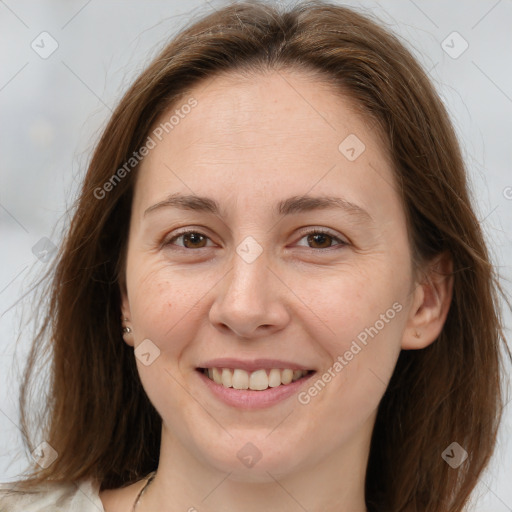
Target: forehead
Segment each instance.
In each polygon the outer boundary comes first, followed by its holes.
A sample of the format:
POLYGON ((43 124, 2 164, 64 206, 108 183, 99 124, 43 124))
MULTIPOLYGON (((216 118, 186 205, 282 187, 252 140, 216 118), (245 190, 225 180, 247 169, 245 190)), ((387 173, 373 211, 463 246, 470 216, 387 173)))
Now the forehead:
POLYGON ((246 76, 227 74, 206 80, 192 89, 157 120, 150 133, 156 144, 143 161, 138 172, 134 209, 145 208, 172 192, 195 193, 199 195, 241 195, 262 198, 272 195, 301 195, 314 188, 316 193, 330 193, 335 189, 341 190, 347 198, 372 203, 378 190, 396 196, 391 168, 383 139, 349 99, 336 92, 331 85, 314 76, 294 71, 276 71, 246 76))

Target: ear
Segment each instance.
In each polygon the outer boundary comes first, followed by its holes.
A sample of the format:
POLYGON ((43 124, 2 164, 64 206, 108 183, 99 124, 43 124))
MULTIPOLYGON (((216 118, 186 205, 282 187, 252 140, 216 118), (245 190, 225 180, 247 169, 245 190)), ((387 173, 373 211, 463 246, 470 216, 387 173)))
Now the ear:
POLYGON ((131 314, 128 297, 127 291, 125 286, 121 285, 120 287, 121 297, 121 322, 122 326, 130 327, 133 331, 130 333, 123 333, 123 339, 128 345, 133 347, 134 345, 133 329, 131 319, 131 314))
POLYGON ((414 291, 412 304, 409 312, 409 316, 402 340, 402 348, 407 350, 424 348, 434 342, 438 337, 442 330, 450 307, 453 290, 453 263, 449 253, 443 253, 430 262, 422 272, 423 277, 421 281, 417 283, 414 291))

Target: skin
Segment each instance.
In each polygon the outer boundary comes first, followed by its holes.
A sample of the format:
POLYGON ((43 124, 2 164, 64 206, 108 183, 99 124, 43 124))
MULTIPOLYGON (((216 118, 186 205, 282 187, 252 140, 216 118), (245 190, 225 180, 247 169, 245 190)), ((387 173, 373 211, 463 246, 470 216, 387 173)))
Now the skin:
MULTIPOLYGON (((139 375, 147 394, 163 419, 161 454, 157 474, 138 505, 137 512, 154 510, 249 511, 365 511, 364 480, 369 448, 377 408, 391 376, 401 349, 421 349, 436 340, 446 317, 452 292, 452 280, 438 278, 437 270, 450 271, 450 260, 442 257, 424 269, 430 279, 414 280, 406 221, 383 140, 352 104, 313 76, 291 70, 261 73, 248 80, 233 73, 206 80, 190 92, 199 104, 144 158, 137 178, 131 218, 122 311, 132 331, 124 341, 135 348, 147 338, 160 349, 160 355, 148 367, 137 360, 139 375), (306 406, 294 396, 266 409, 244 411, 219 402, 201 381, 195 369, 205 359, 228 356, 246 359, 263 357, 290 360, 324 374, 350 348, 352 341, 397 303, 402 308, 306 406), (363 208, 372 219, 364 220, 337 209, 324 209, 278 218, 271 210, 279 200, 306 194, 338 196, 363 208), (164 207, 144 215, 144 210, 176 192, 212 197, 220 203, 223 215, 164 207), (337 148, 350 133, 365 143, 365 152, 351 162, 337 148), (257 241, 263 252, 249 264, 235 250, 248 235, 257 241), (249 469, 238 460, 237 453, 248 441, 255 445, 263 456, 249 469), (184 226, 206 235, 206 239, 171 238, 184 226), (314 228, 327 228, 335 238, 307 240, 314 228)), ((129 511, 143 481, 131 486, 100 493, 106 512, 129 511)), ((161 118, 168 119, 176 107, 161 118)))

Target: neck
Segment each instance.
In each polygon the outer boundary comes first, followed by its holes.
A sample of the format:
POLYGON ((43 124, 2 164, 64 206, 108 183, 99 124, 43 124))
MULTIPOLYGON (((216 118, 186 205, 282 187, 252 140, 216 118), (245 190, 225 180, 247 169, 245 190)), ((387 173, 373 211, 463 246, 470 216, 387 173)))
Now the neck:
POLYGON ((154 478, 141 498, 136 512, 146 512, 152 510, 181 510, 191 512, 212 512, 220 510, 227 512, 260 512, 264 510, 271 512, 295 512, 302 509, 311 512, 367 512, 364 497, 364 484, 371 429, 362 428, 360 436, 331 452, 328 456, 315 461, 299 463, 293 473, 280 474, 275 468, 264 465, 264 457, 250 469, 241 470, 241 464, 218 468, 204 460, 200 460, 189 451, 163 426, 159 467, 154 478))

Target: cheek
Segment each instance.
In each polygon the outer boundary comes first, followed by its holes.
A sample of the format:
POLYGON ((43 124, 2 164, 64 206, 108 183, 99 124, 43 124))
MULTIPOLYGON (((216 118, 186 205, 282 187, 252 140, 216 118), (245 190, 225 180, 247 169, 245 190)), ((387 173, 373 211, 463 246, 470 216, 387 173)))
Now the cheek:
POLYGON ((130 308, 136 336, 136 343, 140 343, 144 339, 148 338, 156 344, 162 352, 175 352, 181 349, 180 340, 185 340, 184 331, 192 325, 197 326, 197 322, 193 318, 193 313, 204 293, 199 283, 189 277, 183 277, 187 273, 180 273, 163 265, 141 260, 138 262, 134 261, 133 269, 139 271, 132 274, 131 288, 129 288, 130 298, 130 308))
POLYGON ((300 404, 311 403, 315 407, 316 415, 328 435, 341 441, 348 439, 375 411, 386 389, 396 364, 400 349, 401 334, 405 320, 405 308, 392 292, 379 295, 378 290, 368 291, 352 295, 352 300, 342 297, 335 303, 330 303, 331 319, 337 318, 329 324, 335 334, 330 333, 317 340, 329 357, 329 363, 318 372, 317 378, 300 398, 300 404))
POLYGON ((402 277, 398 279, 391 265, 379 265, 376 260, 368 272, 347 272, 346 276, 338 275, 337 285, 330 292, 315 301, 315 313, 324 320, 330 329, 322 329, 323 334, 318 338, 319 332, 311 334, 328 354, 332 364, 327 370, 342 378, 335 379, 339 392, 344 394, 348 388, 352 397, 345 397, 351 402, 356 396, 363 401, 367 398, 372 402, 380 396, 392 373, 399 353, 403 329, 406 323, 406 305, 408 281, 402 277))
POLYGON ((157 263, 145 261, 134 262, 134 269, 138 269, 138 273, 132 273, 130 304, 133 321, 136 347, 148 338, 158 348, 158 355, 149 365, 145 365, 141 359, 137 361, 138 372, 143 386, 152 403, 161 414, 179 409, 184 415, 190 406, 187 393, 183 393, 183 381, 180 370, 183 354, 192 338, 192 334, 197 328, 199 319, 194 316, 194 310, 202 294, 191 278, 182 277, 184 274, 157 263))
POLYGON ((398 324, 394 321, 398 314, 398 309, 404 309, 403 300, 408 288, 408 283, 403 276, 397 276, 393 267, 375 258, 363 268, 347 268, 333 276, 326 278, 323 289, 329 292, 320 294, 311 295, 311 300, 314 308, 329 327, 333 339, 345 342, 353 339, 376 323, 379 331, 383 330, 390 331, 390 324, 398 324), (393 308, 394 303, 400 304, 393 308))

